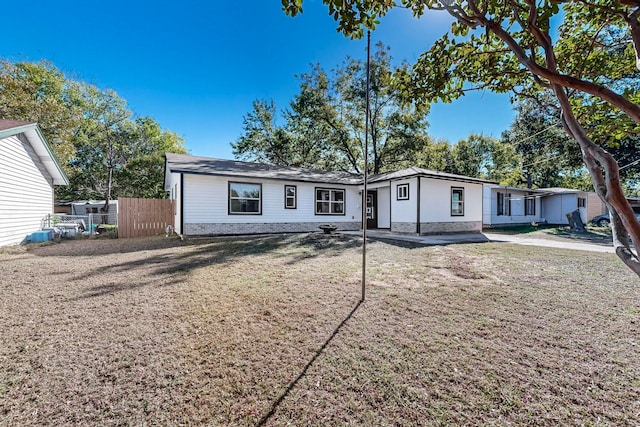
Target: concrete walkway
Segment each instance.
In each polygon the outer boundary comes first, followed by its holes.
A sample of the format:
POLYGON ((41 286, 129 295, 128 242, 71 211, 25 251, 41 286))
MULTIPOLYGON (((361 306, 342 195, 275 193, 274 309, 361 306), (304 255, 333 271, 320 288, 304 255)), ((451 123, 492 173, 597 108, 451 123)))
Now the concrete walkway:
MULTIPOLYGON (((554 240, 541 238, 532 238, 521 235, 515 235, 492 233, 475 233, 455 234, 433 235, 409 235, 394 233, 382 230, 367 230, 367 237, 374 240, 404 242, 425 245, 441 245, 471 243, 497 242, 524 245, 567 249, 607 253, 615 253, 612 244, 606 245, 591 243, 554 240)), ((356 235, 362 236, 362 231, 342 231, 341 234, 356 235)))
POLYGON ((521 235, 512 235, 492 233, 483 233, 491 242, 502 242, 533 246, 549 247, 567 249, 596 252, 609 253, 615 253, 612 243, 606 245, 593 243, 579 242, 575 242, 567 240, 555 240, 539 238, 532 238, 521 235))

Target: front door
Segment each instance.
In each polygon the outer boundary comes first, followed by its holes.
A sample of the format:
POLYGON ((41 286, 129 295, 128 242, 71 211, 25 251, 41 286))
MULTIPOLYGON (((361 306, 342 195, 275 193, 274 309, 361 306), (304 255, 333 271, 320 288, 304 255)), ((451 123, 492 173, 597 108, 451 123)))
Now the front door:
POLYGON ((367 194, 366 214, 367 218, 367 229, 373 229, 378 228, 377 213, 377 191, 368 191, 367 194))

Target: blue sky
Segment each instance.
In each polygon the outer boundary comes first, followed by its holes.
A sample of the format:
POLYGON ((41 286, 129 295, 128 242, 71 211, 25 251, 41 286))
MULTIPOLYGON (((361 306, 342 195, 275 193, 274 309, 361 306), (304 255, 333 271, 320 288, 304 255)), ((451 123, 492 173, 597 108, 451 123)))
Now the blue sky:
MULTIPOLYGON (((191 154, 232 159, 230 144, 242 134, 242 121, 256 99, 273 99, 279 109, 286 108, 298 88, 297 74, 309 71, 311 63, 318 62, 327 70, 340 64, 347 55, 365 59, 366 40, 350 40, 335 31, 336 25, 320 0, 305 0, 303 14, 293 19, 285 15, 278 0, 252 0, 241 2, 220 2, 207 0, 159 1, 114 0, 107 2, 75 0, 21 2, 5 0, 2 7, 5 21, 5 35, 0 40, 0 56, 15 61, 48 60, 71 77, 117 92, 137 115, 153 117, 161 126, 182 135, 191 154)), ((473 132, 497 136, 510 125, 514 115, 507 96, 486 92, 469 95, 451 104, 435 104, 429 116, 429 134, 455 142, 473 132)), ((372 36, 372 44, 381 41, 390 46, 393 59, 412 62, 448 27, 446 15, 436 14, 416 21, 407 10, 398 10, 384 18, 372 36)))

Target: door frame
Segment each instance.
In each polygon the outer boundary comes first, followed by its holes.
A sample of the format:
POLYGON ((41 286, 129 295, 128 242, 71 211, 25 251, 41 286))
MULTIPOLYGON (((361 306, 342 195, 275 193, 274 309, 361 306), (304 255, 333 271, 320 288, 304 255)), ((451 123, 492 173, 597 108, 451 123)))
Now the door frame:
POLYGON ((367 190, 366 205, 366 210, 367 229, 378 229, 378 211, 377 194, 377 190, 367 190), (371 206, 369 205, 371 200, 371 206), (371 212, 371 218, 369 217, 371 212))

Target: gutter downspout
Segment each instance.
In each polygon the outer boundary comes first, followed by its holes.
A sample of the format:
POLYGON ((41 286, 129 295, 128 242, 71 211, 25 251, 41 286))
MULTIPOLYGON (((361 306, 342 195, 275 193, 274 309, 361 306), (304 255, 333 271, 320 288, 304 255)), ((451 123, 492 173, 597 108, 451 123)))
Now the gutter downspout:
POLYGON ((421 233, 421 212, 420 208, 421 200, 421 178, 419 175, 417 178, 417 218, 416 231, 419 236, 421 233))
POLYGON ((182 172, 180 175, 180 229, 180 233, 181 237, 184 236, 185 232, 184 227, 184 175, 182 172))

